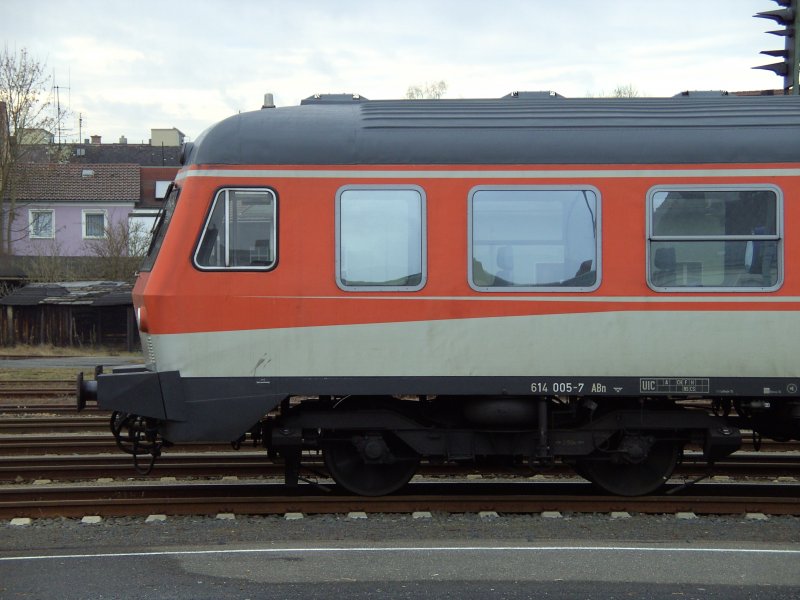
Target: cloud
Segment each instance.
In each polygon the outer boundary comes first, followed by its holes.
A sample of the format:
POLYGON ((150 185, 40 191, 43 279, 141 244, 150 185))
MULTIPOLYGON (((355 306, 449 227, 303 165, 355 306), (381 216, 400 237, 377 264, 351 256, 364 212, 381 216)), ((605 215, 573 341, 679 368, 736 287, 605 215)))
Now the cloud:
POLYGON ((128 67, 136 63, 152 62, 152 58, 141 49, 101 40, 94 37, 66 37, 61 41, 59 49, 54 58, 69 64, 75 64, 81 71, 92 72, 97 76, 114 75, 119 74, 121 69, 128 67))
POLYGON ((113 140, 124 134, 132 140, 148 138, 150 127, 175 126, 194 138, 209 125, 237 111, 259 108, 264 92, 272 92, 278 105, 294 104, 313 93, 356 92, 373 99, 402 97, 409 85, 441 80, 448 82, 448 97, 498 97, 516 90, 554 90, 571 97, 610 89, 628 83, 650 95, 671 95, 685 89, 767 89, 781 86, 779 77, 750 67, 768 62, 758 51, 780 46, 780 40, 764 34, 771 24, 751 17, 764 7, 765 0, 673 0, 649 4, 636 0, 535 0, 406 0, 402 3, 355 0, 305 0, 301 3, 284 0, 197 0, 190 5, 151 0, 136 2, 86 0, 5 0, 0 35, 17 47, 27 47, 53 69, 58 85, 68 87, 72 111, 81 113, 93 132, 113 140))

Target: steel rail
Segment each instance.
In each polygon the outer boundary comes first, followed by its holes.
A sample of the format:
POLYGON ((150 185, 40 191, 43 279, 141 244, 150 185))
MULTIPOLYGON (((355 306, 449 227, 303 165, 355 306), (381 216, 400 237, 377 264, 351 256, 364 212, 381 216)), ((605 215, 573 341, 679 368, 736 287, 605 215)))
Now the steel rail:
POLYGON ((0 380, 0 393, 9 388, 16 388, 25 386, 54 387, 65 387, 72 386, 74 391, 75 382, 74 379, 9 379, 7 380, 0 380))
POLYGON ((19 379, 17 380, 0 380, 0 412, 4 411, 3 406, 11 402, 19 402, 24 399, 59 400, 70 397, 74 397, 76 393, 76 384, 74 380, 31 380, 19 379))
MULTIPOLYGON (((60 454, 74 455, 78 453, 85 454, 96 454, 117 453, 121 456, 128 456, 121 453, 114 440, 110 432, 105 434, 78 434, 55 436, 46 434, 0 435, 0 456, 6 457, 23 455, 60 454)), ((169 455, 175 455, 186 452, 232 450, 230 443, 219 443, 187 442, 169 448, 169 455)))
MULTIPOLYGON (((32 402, 28 400, 10 400, 3 398, 0 402, 0 414, 15 416, 18 418, 24 418, 37 415, 70 415, 77 416, 75 401, 66 402, 62 400, 55 402, 32 402)), ((88 405, 81 414, 86 415, 96 414, 108 416, 111 412, 99 410, 96 405, 88 405)))
MULTIPOLYGON (((129 479, 145 479, 149 477, 137 474, 133 467, 130 455, 119 454, 113 455, 25 457, 5 457, 0 464, 0 482, 47 480, 77 481, 107 477, 129 479)), ((149 478, 170 477, 220 477, 234 475, 238 477, 282 477, 284 466, 269 460, 264 452, 241 454, 227 453, 206 454, 176 454, 166 459, 158 461, 149 478)), ((143 458, 143 465, 148 462, 143 458)))
POLYGON ((10 388, 4 388, 0 391, 4 399, 24 397, 43 398, 61 398, 75 395, 75 386, 67 388, 26 388, 22 389, 10 388))
POLYGON ((86 432, 90 431, 97 432, 109 432, 109 416, 95 414, 94 415, 54 416, 30 416, 0 417, 0 433, 8 434, 13 433, 21 434, 42 432, 49 433, 86 432))

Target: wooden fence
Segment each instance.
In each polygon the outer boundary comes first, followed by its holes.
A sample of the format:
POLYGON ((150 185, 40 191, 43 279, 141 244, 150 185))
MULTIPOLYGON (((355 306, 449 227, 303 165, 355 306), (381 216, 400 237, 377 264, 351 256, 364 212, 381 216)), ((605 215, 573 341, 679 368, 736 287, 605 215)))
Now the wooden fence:
POLYGON ((32 345, 47 344, 57 346, 106 346, 135 351, 141 348, 132 306, 128 305, 113 306, 63 305, 38 304, 31 306, 10 306, 0 307, 0 344, 7 346, 19 344, 32 345))

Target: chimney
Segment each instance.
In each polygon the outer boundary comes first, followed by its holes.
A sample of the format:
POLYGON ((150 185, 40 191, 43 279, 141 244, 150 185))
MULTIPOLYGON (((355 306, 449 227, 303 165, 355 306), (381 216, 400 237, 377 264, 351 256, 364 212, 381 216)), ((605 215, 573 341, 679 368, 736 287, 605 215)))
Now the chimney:
POLYGON ((264 109, 271 108, 275 108, 274 100, 273 98, 273 94, 271 93, 265 93, 264 96, 264 100, 261 108, 264 109))
POLYGON ((99 135, 92 135, 91 138, 91 144, 93 145, 97 144, 97 145, 101 144, 101 136, 99 135))
POLYGON ((124 135, 119 138, 119 144, 127 144, 128 142, 127 138, 124 135))

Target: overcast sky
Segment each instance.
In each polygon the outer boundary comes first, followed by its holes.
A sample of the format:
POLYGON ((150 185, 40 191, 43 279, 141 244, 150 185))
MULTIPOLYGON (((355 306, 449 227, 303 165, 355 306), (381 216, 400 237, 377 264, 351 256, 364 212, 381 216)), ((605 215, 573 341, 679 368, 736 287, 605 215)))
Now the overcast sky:
POLYGON ((139 1, 0 0, 0 39, 12 50, 26 48, 54 74, 62 106, 67 104, 75 116, 65 123, 70 139, 78 139, 78 114, 82 116, 81 138, 98 133, 105 142, 115 142, 124 134, 131 143, 149 140, 151 128, 177 127, 192 140, 211 124, 236 112, 259 109, 265 92, 273 93, 277 106, 292 105, 315 93, 358 93, 371 99, 402 98, 410 85, 445 80, 448 98, 499 97, 516 90, 552 90, 571 97, 609 93, 617 86, 631 84, 644 96, 669 96, 683 90, 720 89, 732 91, 781 88, 782 78, 751 67, 775 61, 758 52, 782 47, 783 39, 763 33, 775 27, 771 21, 752 18, 755 12, 779 8, 771 0, 307 0, 139 1))

